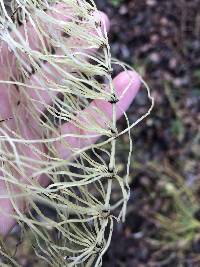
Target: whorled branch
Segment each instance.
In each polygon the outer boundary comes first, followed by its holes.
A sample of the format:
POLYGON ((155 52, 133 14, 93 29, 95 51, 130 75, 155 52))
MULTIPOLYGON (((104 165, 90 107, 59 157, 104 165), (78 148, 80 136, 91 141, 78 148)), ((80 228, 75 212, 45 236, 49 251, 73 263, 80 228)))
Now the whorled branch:
MULTIPOLYGON (((109 246, 112 234, 114 220, 120 221, 125 218, 126 207, 129 196, 129 190, 127 178, 120 177, 117 171, 115 159, 116 151, 116 144, 120 136, 127 132, 130 138, 130 129, 142 119, 149 114, 150 110, 133 125, 129 125, 123 104, 133 78, 133 73, 127 70, 127 76, 129 80, 122 92, 117 92, 115 84, 111 77, 112 71, 112 63, 105 22, 100 20, 100 16, 93 1, 65 0, 55 1, 13 0, 8 10, 3 1, 0 1, 0 34, 1 48, 4 52, 0 57, 0 61, 4 62, 5 72, 1 72, 0 87, 11 110, 8 119, 7 112, 0 114, 0 183, 4 189, 1 199, 7 200, 14 211, 9 214, 22 225, 31 232, 37 244, 34 248, 37 255, 51 266, 102 266, 102 257, 109 246), (127 129, 120 133, 117 130, 117 119, 124 114, 127 120, 127 129), (54 210, 55 218, 50 218, 43 213, 38 206, 38 202, 46 205, 54 210), (113 187, 121 190, 120 198, 113 200, 112 195, 113 187), (96 49, 100 49, 100 53, 95 53, 96 49)), ((128 159, 127 176, 129 171, 130 158, 129 152, 128 159)), ((133 147, 130 139, 130 153, 133 147)))

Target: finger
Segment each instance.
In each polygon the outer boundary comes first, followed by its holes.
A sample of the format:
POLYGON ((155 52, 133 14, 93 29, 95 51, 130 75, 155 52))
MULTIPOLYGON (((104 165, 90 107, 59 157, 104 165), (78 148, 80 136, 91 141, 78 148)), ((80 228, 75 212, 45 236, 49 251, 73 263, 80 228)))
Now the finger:
MULTIPOLYGON (((123 114, 129 107, 136 95, 139 89, 141 84, 139 75, 135 72, 130 71, 126 71, 119 74, 113 81, 114 87, 115 87, 118 98, 122 97, 116 106, 117 106, 116 114, 118 120, 123 114)), ((96 116, 96 120, 100 127, 104 127, 110 123, 112 119, 112 104, 106 101, 102 100, 95 100, 79 115, 77 119, 85 122, 84 118, 91 115, 92 119, 90 120, 91 117, 88 118, 87 123, 87 129, 93 129, 94 118, 92 117, 96 116), (96 108, 98 108, 100 112, 96 113, 96 108), (108 118, 106 122, 104 118, 108 118)), ((75 148, 83 148, 97 141, 100 136, 100 133, 97 137, 93 138, 66 137, 63 142, 56 142, 55 149, 60 157, 67 159, 75 148), (72 148, 72 151, 69 149, 72 148)), ((69 122, 64 124, 60 127, 60 135, 75 134, 75 135, 80 134, 84 137, 84 136, 91 135, 91 130, 83 130, 73 124, 73 123, 69 122)))
MULTIPOLYGON (((28 94, 29 96, 34 102, 38 112, 39 112, 43 111, 48 103, 49 105, 54 102, 54 98, 57 94, 57 92, 55 91, 51 91, 48 89, 49 85, 49 82, 54 83, 59 83, 62 77, 61 73, 54 67, 49 63, 43 64, 43 68, 41 73, 37 73, 31 77, 30 81, 28 83, 29 85, 33 85, 33 87, 37 87, 42 89, 34 89, 28 88, 28 94)), ((99 11, 95 13, 97 14, 96 15, 101 22, 101 31, 104 32, 108 32, 110 27, 109 19, 105 13, 99 11)), ((76 45, 79 51, 82 49, 83 45, 83 40, 81 43, 80 40, 76 41, 73 37, 72 40, 67 39, 66 42, 71 42, 73 43, 78 42, 78 46, 76 43, 76 45)), ((64 66, 64 71, 66 72, 70 72, 70 67, 68 66, 64 66)), ((86 49, 85 53, 95 52, 95 50, 93 49, 86 49)), ((63 55, 63 53, 59 48, 56 52, 56 54, 61 55, 63 55)))
MULTIPOLYGON (((17 72, 16 65, 16 51, 14 52, 13 48, 17 44, 13 44, 13 39, 17 43, 19 43, 24 49, 18 49, 18 59, 21 58, 21 63, 23 62, 27 69, 27 71, 32 72, 30 65, 28 68, 29 57, 23 52, 26 44, 29 48, 27 52, 29 53, 30 50, 37 51, 47 51, 52 47, 49 47, 51 40, 52 36, 54 40, 62 34, 60 30, 62 26, 62 22, 66 22, 74 18, 76 14, 66 3, 60 3, 48 8, 48 12, 44 12, 38 13, 36 20, 29 20, 28 22, 24 21, 24 25, 17 29, 14 26, 11 32, 5 29, 0 36, 0 41, 3 40, 0 44, 0 65, 5 66, 1 71, 2 76, 6 77, 8 73, 12 73, 15 77, 17 72)), ((108 23, 108 19, 105 14, 101 14, 101 17, 105 17, 106 23, 108 23)), ((97 11, 94 16, 98 18, 97 11)), ((75 40, 71 40, 71 42, 75 43, 75 40)), ((71 39, 77 39, 75 38, 68 38, 71 39)))

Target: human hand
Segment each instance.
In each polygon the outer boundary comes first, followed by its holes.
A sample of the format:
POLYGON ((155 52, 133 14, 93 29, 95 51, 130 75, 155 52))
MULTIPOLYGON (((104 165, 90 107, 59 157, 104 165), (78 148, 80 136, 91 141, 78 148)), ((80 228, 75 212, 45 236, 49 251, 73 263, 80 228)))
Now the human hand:
MULTIPOLYGON (((27 112, 28 107, 30 103, 24 98, 20 92, 20 87, 12 84, 0 83, 0 136, 8 136, 13 137, 12 130, 19 132, 21 136, 28 140, 39 140, 44 137, 41 129, 35 121, 31 114, 27 112), (15 116, 20 116, 20 120, 16 123, 15 116)), ((0 174, 0 233, 4 236, 8 233, 15 223, 13 216, 17 210, 22 213, 26 211, 26 202, 25 198, 21 197, 15 200, 9 195, 8 184, 12 187, 12 192, 20 193, 20 189, 18 188, 17 181, 29 184, 29 177, 32 177, 34 169, 27 167, 24 173, 19 173, 15 167, 15 162, 12 167, 12 174, 15 179, 15 183, 9 184, 9 179, 8 175, 5 171, 4 164, 4 156, 0 155, 0 161, 1 165, 0 174)), ((139 89, 140 85, 140 79, 136 72, 128 71, 119 74, 113 81, 114 86, 119 97, 127 87, 126 92, 117 104, 117 119, 119 119, 128 108, 133 100, 139 89)), ((36 110, 39 117, 43 112, 46 104, 52 105, 52 97, 44 90, 38 94, 34 91, 28 90, 28 86, 39 85, 40 77, 40 73, 35 72, 30 75, 26 82, 27 88, 22 89, 27 89, 28 99, 34 100, 36 110)), ((8 75, 11 69, 16 81, 17 73, 15 58, 5 43, 0 43, 1 50, 0 63, 0 81, 12 81, 8 75)), ((34 162, 33 165, 40 161, 46 160, 43 154, 48 153, 45 144, 32 144, 30 147, 21 143, 17 143, 17 150, 20 155, 24 155, 34 162), (40 151, 40 154, 36 153, 36 149, 40 151)), ((107 114, 108 118, 111 118, 112 110, 112 105, 104 100, 95 100, 82 112, 81 116, 84 117, 84 112, 93 113, 93 108, 96 107, 103 112, 107 114)), ((83 148, 97 141, 98 136, 95 138, 78 140, 78 138, 66 137, 66 141, 76 148, 83 148)), ((40 47, 40 42, 32 27, 27 26, 29 30, 28 33, 31 47, 37 51, 40 47)), ((79 129, 69 122, 67 122, 59 126, 58 132, 63 134, 79 132, 79 129)), ((60 157, 65 159, 69 157, 72 152, 64 147, 59 141, 55 141, 55 146, 60 157)), ((41 173, 36 179, 43 186, 47 186, 49 182, 48 177, 42 174, 42 168, 41 173)), ((109 22, 107 16, 101 12, 101 19, 103 27, 108 31, 109 27, 109 22)), ((81 131, 81 135, 85 136, 91 133, 86 131, 81 131)), ((21 25, 21 34, 25 34, 23 27, 21 25)), ((50 79, 56 79, 50 74, 48 74, 50 79)), ((101 121, 101 117, 96 117, 96 121, 101 121)), ((55 78, 59 80, 59 73, 57 73, 55 78)), ((12 143, 7 148, 9 155, 9 150, 12 143)), ((58 6, 61 11, 64 8, 58 6)))

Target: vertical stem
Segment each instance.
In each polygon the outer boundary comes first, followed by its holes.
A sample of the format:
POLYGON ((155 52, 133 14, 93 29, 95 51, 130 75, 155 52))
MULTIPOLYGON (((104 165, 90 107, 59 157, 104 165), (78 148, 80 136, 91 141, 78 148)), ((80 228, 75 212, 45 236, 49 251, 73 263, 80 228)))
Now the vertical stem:
MULTIPOLYGON (((116 144, 116 139, 113 139, 111 145, 111 155, 109 164, 109 168, 110 172, 115 172, 115 162, 116 144)), ((112 179, 109 179, 108 182, 107 193, 105 202, 105 206, 108 207, 109 207, 110 197, 111 199, 112 185, 112 179)), ((113 130, 116 130, 116 103, 112 103, 112 126, 113 130)), ((115 89, 111 81, 111 93, 114 97, 115 93, 115 89)))

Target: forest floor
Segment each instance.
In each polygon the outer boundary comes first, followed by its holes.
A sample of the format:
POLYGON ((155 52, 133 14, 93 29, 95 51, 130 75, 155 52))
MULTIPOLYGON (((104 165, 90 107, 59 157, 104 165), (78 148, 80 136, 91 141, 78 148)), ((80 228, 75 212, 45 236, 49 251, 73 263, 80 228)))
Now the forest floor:
MULTIPOLYGON (((133 66, 142 76, 151 88, 155 101, 155 107, 150 117, 131 131, 134 143, 134 150, 131 167, 131 196, 126 223, 116 227, 111 246, 106 256, 103 267, 171 267, 184 266, 196 267, 200 266, 200 209, 199 205, 200 189, 200 164, 198 164, 200 156, 200 41, 200 0, 189 1, 185 0, 170 1, 160 0, 132 0, 128 1, 118 0, 96 0, 97 6, 108 14, 111 20, 111 29, 109 36, 113 56, 133 66)), ((136 114, 142 114, 148 106, 143 89, 129 110, 129 116, 131 123, 137 118, 136 114)), ((125 139, 121 151, 122 162, 126 152, 125 139)))

